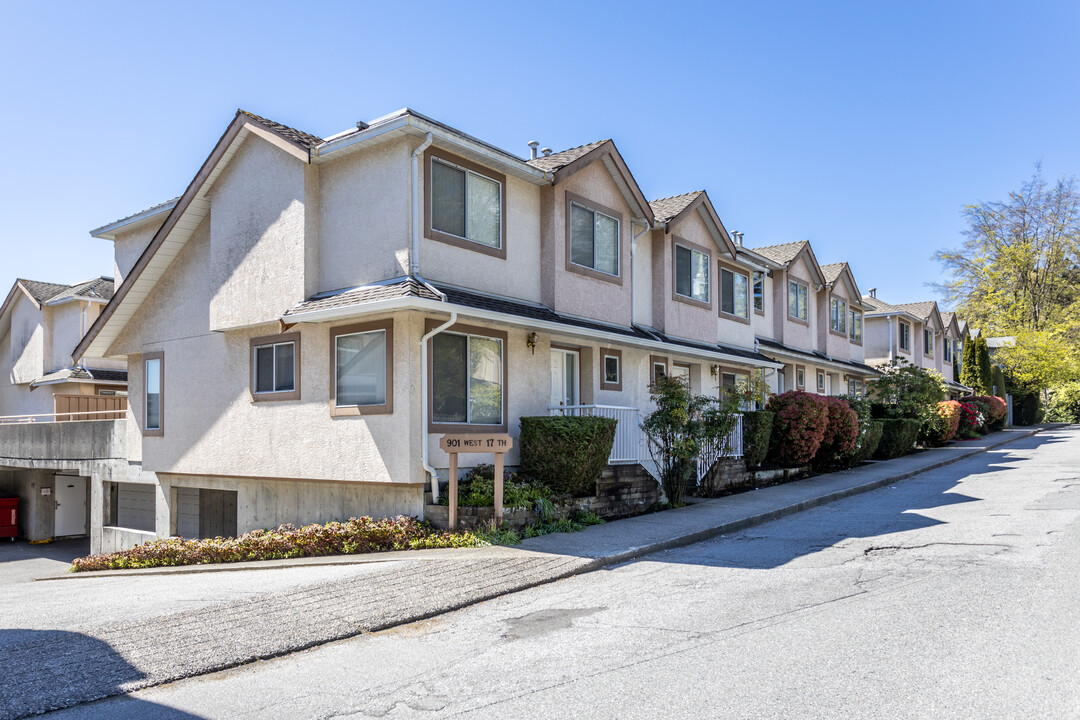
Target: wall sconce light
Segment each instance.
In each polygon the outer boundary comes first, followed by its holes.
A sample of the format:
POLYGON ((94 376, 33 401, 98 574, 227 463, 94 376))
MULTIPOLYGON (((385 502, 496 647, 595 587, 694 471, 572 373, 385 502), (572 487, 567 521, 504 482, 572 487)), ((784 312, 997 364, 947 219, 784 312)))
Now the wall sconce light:
POLYGON ((535 348, 539 338, 538 334, 534 331, 528 334, 526 339, 528 348, 529 347, 533 354, 535 354, 535 348))
POLYGON ((712 377, 716 378, 719 373, 719 366, 715 364, 710 366, 710 373, 712 377))

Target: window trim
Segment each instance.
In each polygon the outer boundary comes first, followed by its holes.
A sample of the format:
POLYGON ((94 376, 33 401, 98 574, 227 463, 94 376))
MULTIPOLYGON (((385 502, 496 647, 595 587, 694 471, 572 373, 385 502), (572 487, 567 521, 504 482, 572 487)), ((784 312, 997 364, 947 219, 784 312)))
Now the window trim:
POLYGON ((331 417, 339 417, 389 414, 393 414, 393 395, 394 383, 393 368, 394 320, 388 319, 338 326, 330 328, 329 345, 329 404, 331 417), (372 405, 354 405, 338 406, 336 401, 337 361, 336 339, 340 336, 371 332, 379 330, 385 331, 386 374, 385 403, 372 405))
POLYGON ((953 340, 946 335, 943 339, 943 349, 942 362, 945 364, 952 364, 953 351, 952 344, 953 340))
POLYGON ((923 354, 925 357, 934 358, 936 333, 934 333, 932 329, 924 326, 923 345, 923 354), (930 341, 929 345, 926 343, 928 336, 930 341))
POLYGON ((911 323, 902 320, 898 320, 898 328, 897 347, 898 351, 910 355, 911 353, 911 323), (903 340, 904 334, 902 329, 905 325, 908 329, 907 335, 908 339, 908 346, 906 349, 903 345, 903 340))
POLYGON ((565 196, 565 266, 567 271, 613 284, 622 285, 624 264, 622 254, 624 225, 622 213, 594 202, 582 196, 566 191, 565 196), (571 254, 572 228, 571 223, 572 207, 574 203, 588 210, 606 215, 614 219, 618 222, 617 240, 618 244, 616 255, 618 262, 618 273, 614 275, 571 262, 571 254))
POLYGON ((831 334, 850 339, 850 332, 847 326, 849 319, 848 315, 851 310, 847 297, 834 294, 830 292, 829 297, 829 333, 831 334), (838 317, 842 315, 842 320, 845 327, 844 331, 834 329, 832 318, 832 307, 834 302, 844 307, 843 313, 838 313, 838 317))
POLYGON ((816 385, 818 393, 823 393, 827 392, 826 385, 826 372, 820 369, 816 371, 816 385))
POLYGON ((670 376, 669 358, 665 356, 650 355, 650 373, 649 371, 650 386, 654 386, 656 382, 655 370, 657 365, 663 364, 664 366, 665 377, 670 376))
POLYGON ((601 348, 599 353, 600 357, 600 390, 621 391, 622 387, 623 376, 622 367, 623 363, 621 350, 609 348, 601 348), (606 380, 606 357, 613 357, 617 359, 618 367, 618 381, 613 383, 606 380))
POLYGON ((789 321, 804 325, 809 326, 809 319, 811 314, 809 306, 810 305, 809 282, 791 275, 786 278, 788 284, 785 289, 786 311, 786 316, 789 321), (806 320, 796 315, 791 315, 790 296, 790 284, 793 283, 803 288, 806 292, 806 320))
POLYGON ((805 365, 801 365, 795 364, 796 385, 796 389, 803 389, 806 387, 805 380, 805 365))
MULTIPOLYGON (((475 335, 502 340, 502 425, 462 423, 437 423, 433 422, 434 406, 434 376, 433 337, 428 340, 425 351, 428 357, 428 374, 427 378, 428 410, 426 421, 429 433, 476 434, 507 433, 510 404, 509 399, 509 349, 507 332, 490 328, 463 324, 459 323, 443 330, 440 334, 475 335)), ((425 321, 425 334, 443 324, 445 320, 428 317, 425 321)))
POLYGON ((301 399, 301 333, 297 331, 277 335, 254 337, 249 340, 249 359, 250 363, 249 388, 252 402, 288 401, 301 399), (290 391, 278 391, 256 392, 256 382, 257 368, 255 351, 257 347, 293 343, 293 355, 294 389, 290 391))
POLYGON ((717 288, 718 292, 717 296, 718 316, 722 318, 749 325, 753 304, 753 287, 751 281, 751 277, 746 269, 723 261, 717 260, 718 270, 717 275, 718 279, 717 288), (747 313, 745 317, 733 313, 729 313, 723 310, 723 270, 727 270, 733 274, 743 276, 747 284, 747 313))
POLYGON ((753 303, 754 314, 761 316, 765 316, 765 281, 766 275, 765 271, 753 270, 751 277, 751 291, 753 303), (761 289, 761 308, 757 308, 757 302, 756 288, 758 281, 757 277, 760 277, 761 289))
POLYGON ((849 324, 849 330, 848 334, 850 342, 859 345, 863 345, 863 327, 864 313, 854 309, 849 306, 849 316, 848 320, 849 324), (856 316, 859 320, 859 337, 855 339, 854 334, 855 321, 856 316))
POLYGON ((673 235, 671 247, 672 283, 672 300, 704 308, 711 309, 713 280, 712 273, 712 254, 708 248, 673 235), (696 252, 705 256, 708 275, 707 280, 709 301, 703 301, 696 298, 678 293, 676 288, 678 284, 676 259, 678 246, 691 251, 691 281, 692 283, 693 255, 696 252))
POLYGON ((424 231, 426 239, 444 243, 501 259, 506 260, 507 233, 506 228, 507 223, 506 176, 488 168, 434 147, 429 147, 424 153, 424 231), (500 184, 500 246, 496 248, 471 240, 434 229, 432 225, 433 190, 432 177, 432 164, 435 158, 443 162, 480 175, 500 184))
POLYGON ((142 368, 142 436, 147 437, 160 437, 164 435, 165 419, 165 364, 163 351, 154 351, 141 354, 142 368), (159 425, 155 428, 147 428, 147 378, 146 367, 148 362, 155 359, 159 361, 159 425))

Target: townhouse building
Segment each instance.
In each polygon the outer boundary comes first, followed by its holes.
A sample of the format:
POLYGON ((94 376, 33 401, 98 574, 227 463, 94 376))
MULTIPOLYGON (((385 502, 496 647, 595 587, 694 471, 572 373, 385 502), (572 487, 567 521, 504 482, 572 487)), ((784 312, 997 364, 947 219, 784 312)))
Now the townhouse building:
MULTIPOLYGON (((228 535, 287 522, 300 524, 359 515, 424 514, 425 492, 437 497, 450 465, 438 442, 443 433, 517 433, 518 417, 554 413, 606 414, 621 420, 611 463, 641 463, 638 418, 649 409, 649 384, 661 374, 686 376, 695 392, 718 393, 722 386, 756 375, 777 390, 786 362, 759 352, 757 330, 772 338, 754 294, 783 292, 768 275, 783 266, 736 246, 704 191, 648 202, 611 140, 522 159, 408 109, 323 139, 240 110, 181 197, 93 231, 115 244, 117 291, 74 352, 123 360, 133 398, 127 423, 127 477, 103 480, 90 538, 96 552, 154 535, 228 535), (119 522, 115 508, 149 497, 145 512, 119 522)), ((855 367, 823 356, 818 364, 838 373, 855 367)), ((801 319, 805 343, 812 347, 816 320, 801 319)), ((493 460, 479 453, 467 457, 470 464, 493 460)), ((505 461, 518 462, 516 447, 505 461)))

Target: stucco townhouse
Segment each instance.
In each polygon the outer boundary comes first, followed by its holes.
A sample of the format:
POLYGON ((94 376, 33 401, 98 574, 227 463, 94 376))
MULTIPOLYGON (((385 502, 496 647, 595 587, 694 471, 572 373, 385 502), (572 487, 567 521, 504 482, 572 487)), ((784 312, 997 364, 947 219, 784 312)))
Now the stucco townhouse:
MULTIPOLYGON (((126 362, 132 399, 127 429, 128 473, 121 481, 104 480, 93 515, 92 548, 105 551, 156 535, 204 536, 362 515, 423 514, 425 502, 445 484, 449 462, 437 443, 443 433, 507 432, 516 438, 520 416, 559 413, 605 414, 621 420, 611 463, 642 463, 639 419, 649 408, 649 384, 659 374, 685 375, 696 392, 718 393, 722 384, 757 374, 776 390, 784 364, 757 351, 753 278, 773 267, 734 244, 705 191, 649 202, 611 140, 521 158, 407 109, 324 139, 239 111, 181 197, 93 231, 115 243, 117 292, 79 344, 74 356, 104 356, 126 362), (151 510, 120 523, 113 507, 152 493, 151 510)), ((469 454, 468 465, 493 459, 469 454)), ((516 447, 505 462, 518 463, 516 447)))
MULTIPOLYGON (((123 418, 126 407, 127 362, 90 356, 73 365, 71 351, 111 297, 114 289, 112 278, 99 277, 74 285, 17 279, 0 307, 0 426, 26 426, 70 420, 123 418)), ((30 458, 22 458, 14 443, 5 442, 0 448, 0 495, 20 497, 19 533, 33 541, 67 535, 86 535, 89 528, 90 487, 85 470, 69 463, 55 461, 71 457, 56 444, 42 444, 30 458)))
POLYGON ((879 374, 865 362, 863 334, 863 306, 854 276, 847 262, 820 266, 809 241, 751 248, 740 248, 740 254, 759 263, 762 269, 753 274, 755 321, 755 336, 760 352, 783 364, 777 385, 778 391, 799 390, 826 395, 863 395, 865 383, 879 374))
POLYGON ((972 391, 954 379, 954 363, 958 363, 962 345, 960 328, 954 313, 942 314, 934 300, 902 304, 890 304, 878 298, 874 288, 862 300, 871 310, 866 314, 867 334, 867 357, 873 362, 886 363, 896 358, 902 358, 919 367, 941 373, 947 385, 950 398, 957 398, 972 391))

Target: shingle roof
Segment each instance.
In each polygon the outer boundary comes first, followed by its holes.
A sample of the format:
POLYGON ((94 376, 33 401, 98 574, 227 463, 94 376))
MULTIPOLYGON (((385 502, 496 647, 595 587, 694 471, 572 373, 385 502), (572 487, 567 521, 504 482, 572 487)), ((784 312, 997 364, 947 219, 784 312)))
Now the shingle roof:
POLYGON ((941 312, 941 315, 943 323, 946 326, 950 325, 956 313, 952 312, 941 312))
POLYGON ((751 248, 751 251, 781 264, 786 264, 794 259, 803 249, 809 242, 804 240, 796 242, 782 244, 755 248, 751 248))
POLYGON ((781 350, 792 355, 801 356, 813 361, 822 361, 849 366, 863 373, 875 375, 880 375, 879 370, 860 362, 835 358, 816 351, 809 351, 793 348, 782 343, 769 338, 757 337, 760 346, 781 350))
POLYGON ((180 195, 169 200, 162 202, 150 207, 133 213, 127 216, 107 224, 93 231, 93 233, 113 225, 121 224, 140 216, 145 215, 151 215, 162 209, 173 207, 180 198, 180 195))
POLYGON ((73 367, 53 372, 36 379, 30 385, 35 387, 49 382, 60 381, 107 382, 127 382, 127 371, 73 367))
POLYGON ((935 305, 935 301, 923 301, 921 302, 900 304, 895 306, 923 319, 929 318, 935 305))
POLYGON ((271 129, 290 140, 310 149, 323 143, 323 139, 319 137, 276 122, 247 111, 240 109, 238 112, 255 120, 271 129))
POLYGON ((100 277, 74 285, 68 285, 20 279, 18 281, 33 297, 40 304, 63 299, 69 297, 76 297, 108 301, 112 298, 114 291, 114 283, 112 278, 100 277))
POLYGON ((610 140, 605 139, 583 145, 546 156, 542 156, 528 161, 530 165, 544 171, 552 172, 565 166, 584 156, 610 140))
POLYGON ((842 273, 847 263, 843 262, 839 263, 834 263, 826 265, 822 265, 821 269, 826 281, 830 283, 836 281, 842 273))
POLYGON ((862 300, 863 304, 871 308, 872 312, 900 312, 902 309, 897 306, 894 306, 870 295, 863 295, 862 300))
POLYGON ((673 219, 677 216, 701 195, 704 191, 699 190, 679 195, 661 199, 649 201, 650 206, 657 221, 661 223, 665 223, 673 219))
POLYGON ((332 291, 318 294, 298 304, 286 312, 286 316, 339 307, 347 307, 382 300, 409 297, 415 297, 437 300, 441 299, 421 283, 413 278, 407 278, 393 283, 332 291))

